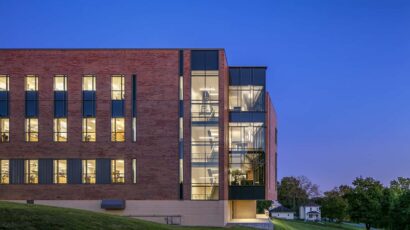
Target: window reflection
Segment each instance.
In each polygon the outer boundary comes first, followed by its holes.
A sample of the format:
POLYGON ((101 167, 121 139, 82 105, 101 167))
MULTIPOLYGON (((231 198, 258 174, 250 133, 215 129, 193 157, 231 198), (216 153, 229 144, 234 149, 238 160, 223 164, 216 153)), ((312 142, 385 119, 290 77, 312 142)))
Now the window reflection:
POLYGON ((82 163, 82 168, 83 176, 82 180, 84 184, 95 184, 96 182, 96 160, 83 160, 82 163))
POLYGON ((125 175, 124 164, 124 160, 112 160, 111 163, 111 167, 112 173, 111 171, 112 177, 112 182, 115 183, 124 183, 125 181, 125 175))

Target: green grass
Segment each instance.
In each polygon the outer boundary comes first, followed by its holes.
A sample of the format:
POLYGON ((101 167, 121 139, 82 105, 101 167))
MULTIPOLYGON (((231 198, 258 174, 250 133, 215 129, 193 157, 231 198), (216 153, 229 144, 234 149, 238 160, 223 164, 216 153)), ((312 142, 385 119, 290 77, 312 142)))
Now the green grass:
MULTIPOLYGON (((19 229, 30 230, 39 229, 43 230, 52 229, 69 229, 78 230, 85 229, 89 230, 98 229, 140 229, 179 230, 191 229, 202 230, 213 230, 224 229, 222 228, 200 227, 185 227, 166 225, 114 215, 93 212, 66 208, 61 208, 39 205, 34 205, 20 204, 8 202, 0 202, 0 229, 19 229)), ((232 229, 246 229, 244 228, 229 228, 232 229)))
POLYGON ((294 220, 285 220, 273 219, 273 222, 275 226, 275 230, 357 230, 362 229, 356 227, 350 226, 346 224, 326 223, 322 223, 306 222, 294 220))

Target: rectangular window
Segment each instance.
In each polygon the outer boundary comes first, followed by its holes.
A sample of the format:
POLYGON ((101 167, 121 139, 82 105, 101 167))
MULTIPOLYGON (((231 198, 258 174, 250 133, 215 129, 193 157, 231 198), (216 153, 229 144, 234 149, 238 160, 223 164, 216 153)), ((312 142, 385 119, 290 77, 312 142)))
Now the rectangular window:
POLYGON ((83 78, 83 117, 95 117, 96 115, 96 80, 95 76, 91 75, 84 75, 83 78))
POLYGON ((96 160, 82 160, 82 173, 83 171, 82 182, 85 184, 95 184, 96 182, 96 160))
POLYGON ((264 98, 265 98, 264 87, 262 86, 229 86, 229 108, 231 111, 235 111, 239 112, 244 111, 256 111, 261 112, 265 111, 264 98))
POLYGON ((38 77, 34 75, 29 75, 25 77, 25 93, 26 117, 38 117, 38 77))
POLYGON ((96 118, 83 118, 82 131, 82 138, 83 142, 95 142, 96 140, 96 118))
POLYGON ((125 94, 125 83, 124 76, 120 75, 113 75, 111 79, 111 99, 114 100, 124 100, 125 94))
POLYGON ((57 142, 67 142, 67 118, 55 118, 54 121, 54 141, 57 142))
POLYGON ((25 138, 26 142, 38 142, 39 138, 38 125, 39 125, 38 120, 37 118, 26 118, 25 121, 25 138))
POLYGON ((125 183, 125 175, 124 164, 124 160, 111 160, 111 165, 112 183, 125 183))
POLYGON ((54 77, 54 117, 57 118, 67 117, 67 77, 63 75, 57 75, 55 76, 54 77))
POLYGON ((136 159, 132 159, 132 167, 133 183, 135 184, 137 181, 137 170, 136 159))
POLYGON ((0 183, 3 184, 9 184, 9 160, 0 160, 0 183))
POLYGON ((25 183, 30 184, 38 184, 38 160, 25 160, 25 183))
POLYGON ((265 128, 263 123, 235 123, 231 122, 229 125, 229 151, 264 151, 265 147, 265 128))
POLYGON ((124 142, 125 140, 125 126, 124 128, 125 123, 124 118, 112 118, 111 121, 111 141, 116 142, 124 142))
POLYGON ((4 143, 5 142, 9 142, 10 134, 9 123, 9 119, 7 118, 0 118, 0 142, 4 143))
POLYGON ((54 179, 54 183, 57 184, 66 184, 67 182, 67 160, 54 160, 54 165, 53 163, 54 170, 53 168, 54 179))
POLYGON ((8 117, 9 115, 9 77, 6 75, 0 75, 0 117, 8 117))

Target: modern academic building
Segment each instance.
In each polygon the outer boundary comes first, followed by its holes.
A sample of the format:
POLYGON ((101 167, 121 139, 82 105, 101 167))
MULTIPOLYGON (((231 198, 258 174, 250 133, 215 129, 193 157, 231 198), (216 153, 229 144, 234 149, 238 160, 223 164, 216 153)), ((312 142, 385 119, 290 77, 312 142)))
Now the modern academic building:
POLYGON ((162 222, 187 225, 207 225, 222 226, 234 220, 256 218, 256 200, 276 200, 277 140, 276 117, 269 95, 266 91, 266 67, 254 66, 228 66, 224 49, 2 49, 0 53, 0 199, 105 212, 162 222))

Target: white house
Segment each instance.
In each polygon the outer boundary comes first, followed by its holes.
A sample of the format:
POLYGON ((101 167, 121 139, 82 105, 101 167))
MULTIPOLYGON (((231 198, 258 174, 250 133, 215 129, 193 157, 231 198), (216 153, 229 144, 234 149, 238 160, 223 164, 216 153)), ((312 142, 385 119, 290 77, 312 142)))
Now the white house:
POLYGON ((270 217, 274 218, 285 219, 294 219, 294 212, 291 210, 283 206, 280 206, 269 210, 270 216, 270 217))
POLYGON ((299 218, 306 221, 320 221, 321 219, 321 215, 320 206, 313 203, 310 203, 299 207, 299 218))

